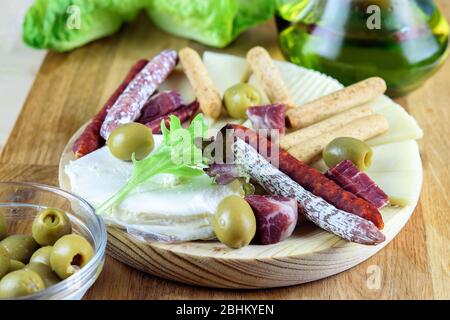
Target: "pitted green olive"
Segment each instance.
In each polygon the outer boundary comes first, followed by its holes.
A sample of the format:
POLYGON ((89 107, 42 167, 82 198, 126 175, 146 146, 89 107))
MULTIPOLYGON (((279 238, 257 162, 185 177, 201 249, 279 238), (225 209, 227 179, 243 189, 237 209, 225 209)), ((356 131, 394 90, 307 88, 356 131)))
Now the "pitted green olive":
POLYGON ((10 266, 10 257, 8 252, 0 243, 0 279, 6 274, 9 272, 10 266))
POLYGON ((25 267, 25 264, 17 260, 11 260, 10 262, 10 266, 8 272, 12 272, 15 271, 22 269, 25 267))
POLYGON ((34 263, 32 262, 45 264, 49 266, 50 266, 50 256, 53 249, 53 247, 51 246, 46 246, 44 247, 43 247, 34 252, 30 259, 30 263, 34 263))
POLYGON ((220 241, 231 248, 240 248, 249 244, 255 235, 256 229, 256 220, 253 211, 248 203, 242 198, 234 195, 225 198, 220 203, 215 213, 213 223, 215 234, 220 241))
POLYGON ((66 213, 60 210, 51 208, 46 208, 41 211, 35 218, 32 225, 32 235, 35 240, 39 245, 44 246, 53 245, 57 240, 63 236, 72 232, 72 229, 70 220, 66 213))
POLYGON ((28 263, 31 256, 39 247, 39 246, 35 241, 32 236, 28 235, 16 234, 17 235, 12 235, 2 240, 0 243, 8 252, 10 256, 10 259, 17 260, 23 263, 28 263))
POLYGON ((249 84, 245 83, 239 83, 227 89, 224 94, 224 104, 228 114, 232 117, 239 119, 243 119, 247 118, 246 111, 249 107, 254 106, 260 105, 262 101, 261 95, 257 88, 249 84))
POLYGON ((52 269, 61 279, 65 279, 78 271, 89 262, 89 260, 93 257, 94 253, 93 249, 90 243, 83 237, 75 234, 66 235, 59 239, 54 245, 50 257, 50 264, 52 269))
POLYGON ((0 240, 4 239, 5 238, 7 233, 7 229, 6 220, 2 213, 0 213, 0 240))
POLYGON ((60 282, 60 280, 58 276, 54 273, 50 267, 50 266, 40 263, 32 262, 27 265, 24 269, 25 270, 31 270, 35 272, 40 276, 44 283, 47 288, 60 282))
POLYGON ((22 269, 15 271, 9 273, 2 278, 0 282, 0 298, 12 298, 17 297, 24 296, 38 292, 45 289, 45 285, 43 281, 39 275, 35 271, 22 269))
POLYGON ((371 166, 373 153, 371 148, 364 142, 360 140, 354 138, 346 137, 341 137, 335 139, 328 144, 323 151, 323 158, 325 162, 328 167, 333 167, 339 163, 344 160, 349 160, 353 162, 361 171, 365 171, 371 166))
POLYGON ((146 157, 154 149, 154 141, 151 129, 143 124, 137 123, 127 123, 115 129, 110 135, 107 141, 107 144, 112 154, 117 158, 121 160, 128 161, 132 159, 132 154, 134 153, 137 160, 140 160, 146 157))

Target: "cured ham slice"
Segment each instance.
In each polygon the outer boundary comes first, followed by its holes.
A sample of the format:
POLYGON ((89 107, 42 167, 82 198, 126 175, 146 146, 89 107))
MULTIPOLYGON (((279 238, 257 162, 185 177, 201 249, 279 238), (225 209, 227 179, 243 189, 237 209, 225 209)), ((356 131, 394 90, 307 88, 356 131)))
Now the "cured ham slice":
POLYGON ((164 115, 157 117, 150 121, 144 124, 151 129, 153 134, 161 134, 161 123, 163 120, 167 128, 169 125, 171 115, 178 117, 181 123, 188 121, 195 115, 199 108, 199 104, 197 100, 188 105, 183 106, 174 111, 164 115))
POLYGON ((326 172, 326 176, 334 181, 343 188, 364 199, 378 208, 381 208, 388 204, 389 200, 387 194, 372 180, 364 173, 358 170, 358 168, 349 160, 344 160, 326 172))
POLYGON ((247 114, 252 124, 252 127, 257 130, 260 129, 274 129, 279 130, 279 135, 284 135, 285 131, 285 121, 286 107, 282 104, 271 104, 273 105, 257 106, 251 107, 247 109, 247 114))
POLYGON ((141 111, 141 114, 137 121, 138 122, 144 124, 149 122, 157 118, 157 117, 165 115, 176 110, 182 106, 182 101, 181 96, 178 92, 172 91, 163 91, 151 97, 144 106, 141 111))
POLYGON ((248 203, 249 203, 253 210, 256 218, 257 226, 256 236, 259 242, 265 245, 278 243, 289 237, 294 230, 298 219, 298 208, 296 199, 273 195, 252 195, 244 197, 248 203))

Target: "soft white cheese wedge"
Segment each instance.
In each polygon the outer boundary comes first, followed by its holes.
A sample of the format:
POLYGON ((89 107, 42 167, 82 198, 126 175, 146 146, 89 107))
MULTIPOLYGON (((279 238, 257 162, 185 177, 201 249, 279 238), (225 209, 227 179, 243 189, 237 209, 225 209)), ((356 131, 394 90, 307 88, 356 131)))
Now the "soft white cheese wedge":
MULTIPOLYGON (((213 229, 210 223, 210 217, 215 211, 220 201, 230 195, 242 195, 242 188, 238 182, 225 186, 220 186, 213 184, 212 179, 205 175, 192 178, 180 178, 170 174, 160 174, 151 179, 145 184, 135 190, 120 204, 114 207, 103 217, 108 221, 138 233, 146 238, 163 240, 180 241, 199 239, 209 239, 214 237, 213 229)), ((131 163, 118 160, 112 155, 107 147, 102 148, 68 164, 65 168, 65 172, 69 178, 72 191, 85 199, 94 206, 100 205, 119 190, 127 181, 131 175, 133 169, 131 163)), ((155 150, 161 143, 162 139, 161 135, 155 135, 155 150)))
POLYGON ((222 54, 208 51, 205 51, 203 55, 203 61, 213 82, 221 95, 222 96, 227 88, 239 83, 245 81, 249 74, 249 66, 245 58, 226 54, 222 54))

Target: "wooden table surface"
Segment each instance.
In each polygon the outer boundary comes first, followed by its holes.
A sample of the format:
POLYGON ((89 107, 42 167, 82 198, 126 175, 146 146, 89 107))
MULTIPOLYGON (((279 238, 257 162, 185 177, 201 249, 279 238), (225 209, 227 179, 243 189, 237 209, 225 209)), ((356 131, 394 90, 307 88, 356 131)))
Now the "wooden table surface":
MULTIPOLYGON (((425 138, 420 142, 424 171, 424 182, 420 201, 412 217, 400 234, 380 252, 368 260, 350 270, 329 278, 298 286, 266 290, 221 290, 190 286, 167 281, 144 274, 108 257, 102 274, 86 295, 85 299, 331 299, 450 299, 450 201, 449 197, 450 181, 450 108, 450 61, 443 68, 423 87, 410 95, 398 100, 418 121, 425 132, 425 138), (373 287, 376 276, 381 276, 378 289, 373 287)), ((136 60, 143 57, 151 57, 165 48, 179 49, 188 45, 200 51, 206 48, 187 40, 174 37, 156 29, 146 18, 142 17, 116 35, 91 44, 67 54, 48 53, 9 139, 0 156, 0 180, 31 181, 57 185, 58 160, 66 142, 79 127, 94 115, 136 60)), ((265 46, 275 58, 282 59, 277 43, 274 24, 270 22, 245 33, 222 52, 242 55, 255 44, 265 46)), ((450 2, 442 0, 437 2, 450 19, 450 2)))

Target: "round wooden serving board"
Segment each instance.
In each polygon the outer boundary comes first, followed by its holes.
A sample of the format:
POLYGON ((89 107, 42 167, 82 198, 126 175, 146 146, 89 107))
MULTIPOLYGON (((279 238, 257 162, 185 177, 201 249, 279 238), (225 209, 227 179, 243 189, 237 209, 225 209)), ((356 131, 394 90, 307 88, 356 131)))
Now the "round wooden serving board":
MULTIPOLYGON (((114 226, 108 226, 108 253, 118 260, 135 268, 153 275, 172 280, 194 285, 223 288, 264 288, 288 286, 312 281, 330 276, 351 268, 372 256, 390 242, 404 226, 414 210, 415 206, 400 207, 388 207, 381 210, 385 223, 383 232, 386 236, 386 241, 376 246, 365 246, 345 241, 310 224, 299 226, 291 237, 277 244, 265 246, 261 245, 253 245, 237 250, 229 248, 217 241, 198 241, 170 244, 145 242, 114 226)), ((71 191, 70 182, 64 171, 65 165, 75 159, 71 149, 75 140, 81 133, 83 127, 78 130, 67 144, 60 160, 59 171, 59 181, 61 188, 71 191)))

